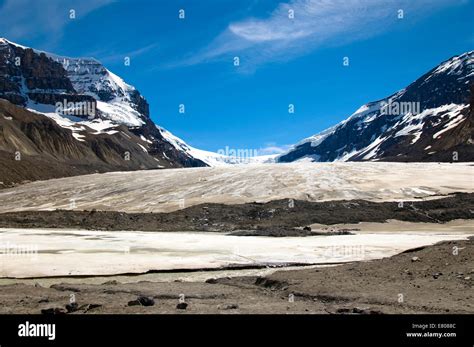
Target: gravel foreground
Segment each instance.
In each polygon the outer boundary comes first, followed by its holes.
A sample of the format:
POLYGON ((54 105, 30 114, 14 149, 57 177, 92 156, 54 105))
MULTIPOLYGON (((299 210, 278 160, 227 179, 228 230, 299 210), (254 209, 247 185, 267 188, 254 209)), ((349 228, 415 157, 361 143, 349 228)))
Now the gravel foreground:
POLYGON ((464 241, 449 241, 402 253, 389 258, 364 262, 358 262, 338 266, 285 271, 279 271, 265 277, 212 278, 212 271, 207 282, 154 282, 120 283, 112 280, 99 285, 83 284, 56 284, 46 288, 38 285, 17 284, 0 286, 0 314, 82 314, 127 313, 154 314, 159 313, 172 314, 229 313, 252 314, 276 313, 301 314, 337 314, 450 313, 474 314, 474 293, 472 289, 474 272, 474 238, 464 241))

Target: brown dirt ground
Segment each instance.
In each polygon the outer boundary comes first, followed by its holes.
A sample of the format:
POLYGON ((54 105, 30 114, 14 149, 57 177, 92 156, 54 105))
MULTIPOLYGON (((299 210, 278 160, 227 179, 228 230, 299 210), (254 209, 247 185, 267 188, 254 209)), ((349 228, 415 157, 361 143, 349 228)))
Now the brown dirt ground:
POLYGON ((338 314, 449 313, 474 314, 474 302, 473 279, 474 273, 474 238, 467 241, 450 241, 407 252, 388 258, 373 261, 352 263, 338 266, 312 269, 280 271, 266 277, 244 277, 211 279, 204 283, 175 282, 165 283, 146 282, 126 283, 109 282, 100 285, 80 284, 62 284, 45 287, 21 284, 0 286, 0 313, 23 313, 36 314, 46 309, 56 308, 65 312, 65 305, 69 303, 70 295, 74 294, 79 307, 77 313, 99 314, 104 313, 187 313, 191 314, 206 313, 286 313, 295 314, 321 313, 338 314), (129 301, 135 300, 139 296, 146 296, 155 299, 155 306, 128 306, 129 301), (184 294, 187 307, 184 311, 176 308, 180 294, 184 294), (413 261, 414 256, 419 260, 413 261))

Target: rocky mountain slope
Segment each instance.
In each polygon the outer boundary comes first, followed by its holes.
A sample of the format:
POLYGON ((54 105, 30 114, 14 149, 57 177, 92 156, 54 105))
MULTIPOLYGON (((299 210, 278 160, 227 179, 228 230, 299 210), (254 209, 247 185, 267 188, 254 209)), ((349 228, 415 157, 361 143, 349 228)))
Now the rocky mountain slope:
POLYGON ((474 161, 474 50, 447 60, 421 77, 406 88, 384 99, 366 104, 347 119, 333 127, 300 142, 287 152, 277 158, 277 162, 290 162, 300 160, 327 162, 328 161, 430 161, 474 161))
POLYGON ((148 103, 137 90, 109 71, 94 59, 72 58, 62 57, 21 46, 4 39, 0 39, 0 100, 0 133, 0 180, 4 186, 23 181, 106 171, 205 166, 205 162, 194 157, 175 143, 173 135, 154 124, 150 117, 148 103))

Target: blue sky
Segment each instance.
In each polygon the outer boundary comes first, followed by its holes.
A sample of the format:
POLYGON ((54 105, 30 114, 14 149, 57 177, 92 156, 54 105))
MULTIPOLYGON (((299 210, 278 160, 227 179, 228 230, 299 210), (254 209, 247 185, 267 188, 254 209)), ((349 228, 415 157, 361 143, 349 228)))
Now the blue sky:
POLYGON ((364 103, 382 98, 404 87, 443 60, 474 48, 474 33, 472 29, 473 0, 277 0, 136 0, 132 1, 90 0, 0 0, 0 36, 25 45, 67 56, 93 56, 140 91, 149 102, 153 120, 195 147, 215 151, 228 147, 236 149, 259 149, 262 154, 279 151, 346 118, 364 103), (70 8, 76 10, 76 19, 69 19, 70 8), (180 103, 186 106, 186 114, 178 113, 180 103), (124 66, 124 57, 131 57, 131 66, 124 66), (185 9, 185 19, 179 19, 179 9, 185 9), (295 106, 294 115, 288 112, 289 103, 295 106), (234 57, 239 57, 241 66, 234 66, 234 57), (343 57, 349 57, 349 66, 343 66, 343 57), (398 19, 399 9, 403 9, 403 19, 398 19), (288 18, 292 10, 295 18, 288 18))

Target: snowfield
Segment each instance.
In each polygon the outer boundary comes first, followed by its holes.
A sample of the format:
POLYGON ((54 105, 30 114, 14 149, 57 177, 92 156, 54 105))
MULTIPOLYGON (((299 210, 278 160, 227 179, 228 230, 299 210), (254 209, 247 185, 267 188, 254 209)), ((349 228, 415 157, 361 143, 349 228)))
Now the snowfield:
POLYGON ((315 201, 322 201, 346 199, 362 199, 374 201, 390 201, 413 200, 457 192, 474 192, 474 165, 467 163, 396 163, 368 162, 306 163, 302 162, 287 164, 254 164, 216 167, 120 172, 97 174, 33 182, 9 189, 0 190, 0 213, 29 210, 45 210, 64 209, 87 210, 92 209, 131 212, 167 212, 203 203, 221 203, 232 204, 258 201, 263 202, 279 199, 299 199, 315 201))
POLYGON ((205 269, 216 269, 238 264, 250 266, 269 264, 279 265, 292 263, 323 264, 375 259, 394 255, 408 249, 427 245, 446 240, 464 240, 470 235, 463 233, 453 233, 413 232, 400 234, 394 233, 375 233, 344 236, 267 238, 269 237, 243 237, 212 233, 188 233, 176 232, 170 233, 90 231, 82 230, 20 229, 0 229, 2 243, 6 245, 0 255, 5 261, 0 262, 0 277, 13 277, 17 278, 82 275, 102 275, 132 273, 143 273, 149 270, 205 269))

